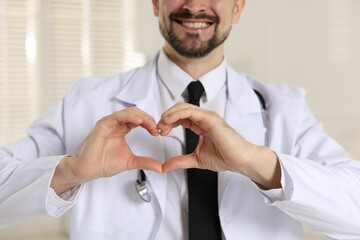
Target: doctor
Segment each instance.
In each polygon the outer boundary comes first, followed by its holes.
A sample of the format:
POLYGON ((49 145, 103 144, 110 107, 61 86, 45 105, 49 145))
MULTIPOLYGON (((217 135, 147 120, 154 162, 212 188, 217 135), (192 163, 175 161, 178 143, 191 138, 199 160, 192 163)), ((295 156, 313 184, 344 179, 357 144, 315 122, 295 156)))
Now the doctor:
POLYGON ((303 239, 302 224, 308 225, 331 239, 360 239, 360 163, 349 158, 345 151, 326 134, 307 108, 302 90, 290 87, 264 84, 237 72, 227 65, 224 55, 224 43, 233 24, 238 22, 245 0, 152 0, 154 13, 159 19, 160 30, 165 40, 163 49, 143 67, 108 78, 87 78, 75 83, 61 102, 42 116, 29 127, 27 137, 0 149, 0 226, 6 226, 40 215, 60 216, 69 210, 71 221, 71 240, 146 239, 188 239, 188 213, 186 173, 183 169, 192 168, 208 169, 218 172, 218 193, 219 215, 223 239, 280 240, 303 239), (187 84, 198 79, 206 89, 198 107, 185 103, 188 97, 187 84), (140 198, 134 186, 139 174, 138 169, 145 169, 146 183, 153 200, 147 203, 140 198), (201 137, 195 153, 184 155, 185 140, 183 127, 191 129, 201 137), (262 107, 254 90, 260 92, 265 101, 267 122, 263 120, 262 107))

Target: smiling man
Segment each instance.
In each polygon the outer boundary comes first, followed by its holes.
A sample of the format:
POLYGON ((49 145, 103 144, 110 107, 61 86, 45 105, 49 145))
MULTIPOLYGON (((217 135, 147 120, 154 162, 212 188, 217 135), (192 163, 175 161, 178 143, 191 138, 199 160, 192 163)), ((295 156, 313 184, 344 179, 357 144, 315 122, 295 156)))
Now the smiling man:
POLYGON ((360 163, 349 158, 344 149, 326 134, 309 110, 305 102, 303 89, 262 83, 244 74, 238 73, 228 65, 224 56, 224 43, 233 25, 239 21, 245 0, 152 0, 154 14, 159 20, 160 31, 165 40, 163 49, 143 67, 108 78, 86 78, 75 83, 61 102, 42 116, 29 127, 27 137, 0 149, 0 226, 10 225, 40 215, 60 216, 69 210, 71 221, 71 240, 146 239, 209 239, 294 240, 303 239, 302 224, 306 224, 332 239, 360 239, 360 163))

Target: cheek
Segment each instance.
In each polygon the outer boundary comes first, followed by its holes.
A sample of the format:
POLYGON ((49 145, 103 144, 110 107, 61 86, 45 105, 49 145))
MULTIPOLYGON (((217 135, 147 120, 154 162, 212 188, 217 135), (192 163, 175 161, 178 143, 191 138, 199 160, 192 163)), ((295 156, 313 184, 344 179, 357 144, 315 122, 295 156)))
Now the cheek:
POLYGON ((211 2, 211 6, 210 8, 217 13, 222 14, 226 13, 225 12, 229 13, 230 9, 232 10, 234 5, 233 0, 212 0, 211 2))
POLYGON ((168 25, 169 20, 169 16, 174 10, 172 6, 168 4, 161 4, 163 5, 159 6, 159 20, 164 24, 168 25))
POLYGON ((213 1, 212 8, 215 14, 219 17, 221 22, 220 24, 223 25, 227 25, 232 24, 234 19, 233 18, 234 14, 233 3, 230 3, 232 2, 225 0, 221 0, 223 1, 213 1))
POLYGON ((218 10, 224 8, 225 4, 224 2, 228 2, 226 0, 224 1, 212 1, 211 5, 213 9, 218 10))
POLYGON ((162 15, 167 15, 167 16, 172 12, 181 9, 181 7, 184 3, 184 0, 169 0, 167 1, 159 1, 159 14, 162 15))
POLYGON ((164 9, 160 8, 158 16, 158 20, 160 25, 164 27, 164 26, 168 25, 167 20, 167 15, 165 11, 164 13, 164 9))
POLYGON ((167 16, 165 15, 160 15, 159 18, 159 22, 162 28, 164 29, 168 29, 170 26, 170 24, 167 16))

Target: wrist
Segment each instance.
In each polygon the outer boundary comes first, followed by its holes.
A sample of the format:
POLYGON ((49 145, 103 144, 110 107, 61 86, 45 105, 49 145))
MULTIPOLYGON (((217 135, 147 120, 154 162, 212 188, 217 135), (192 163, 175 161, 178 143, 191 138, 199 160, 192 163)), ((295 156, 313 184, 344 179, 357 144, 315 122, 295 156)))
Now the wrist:
POLYGON ((253 155, 252 153, 252 159, 248 163, 247 174, 249 178, 253 181, 261 188, 265 190, 281 188, 281 170, 280 163, 278 159, 276 154, 270 149, 266 147, 258 146, 257 145, 253 155))
POLYGON ((65 156, 59 163, 55 170, 51 183, 51 188, 53 188, 57 195, 61 195, 63 193, 84 183, 85 181, 80 178, 76 175, 71 167, 71 163, 73 160, 73 156, 65 156))

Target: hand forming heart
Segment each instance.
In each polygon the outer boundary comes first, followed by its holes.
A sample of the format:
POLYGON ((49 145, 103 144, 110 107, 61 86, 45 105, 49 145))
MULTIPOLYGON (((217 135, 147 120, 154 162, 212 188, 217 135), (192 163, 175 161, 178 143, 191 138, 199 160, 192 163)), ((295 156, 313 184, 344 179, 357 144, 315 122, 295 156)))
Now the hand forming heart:
MULTIPOLYGON (((73 172, 85 181, 96 178, 112 176, 121 172, 132 169, 143 169, 152 170, 160 173, 170 171, 179 168, 196 168, 209 169, 214 171, 237 170, 238 162, 239 158, 234 159, 235 152, 239 152, 238 147, 235 143, 240 140, 246 142, 229 126, 220 117, 217 113, 205 110, 187 103, 179 103, 174 106, 163 113, 157 125, 153 118, 143 111, 135 107, 128 108, 105 117, 97 122, 92 132, 74 156, 77 161, 71 161, 73 172), (193 154, 178 156, 167 160, 163 165, 157 160, 150 157, 143 157, 133 154, 129 149, 126 142, 125 137, 133 128, 141 127, 148 131, 152 136, 165 136, 169 134, 173 128, 180 126, 189 128, 200 136, 198 147, 193 154)), ((246 147, 243 151, 249 151, 250 147, 246 147)))
POLYGON ((269 171, 264 164, 275 163, 263 161, 271 157, 277 161, 275 154, 271 151, 271 156, 268 150, 254 145, 248 142, 235 131, 215 112, 209 111, 187 103, 178 103, 163 113, 157 125, 150 115, 135 107, 128 108, 114 113, 99 120, 86 140, 74 155, 61 161, 55 172, 54 178, 69 179, 70 183, 58 188, 63 190, 96 178, 113 176, 124 171, 134 169, 146 169, 160 173, 178 169, 194 168, 207 169, 219 172, 228 170, 249 176, 253 175, 261 181, 263 176, 256 172, 252 172, 253 168, 269 171), (152 136, 166 136, 177 126, 182 126, 190 129, 199 135, 199 143, 194 153, 168 159, 163 165, 157 160, 150 157, 138 156, 132 153, 128 147, 125 137, 131 130, 137 127, 141 127, 148 131, 152 136))

